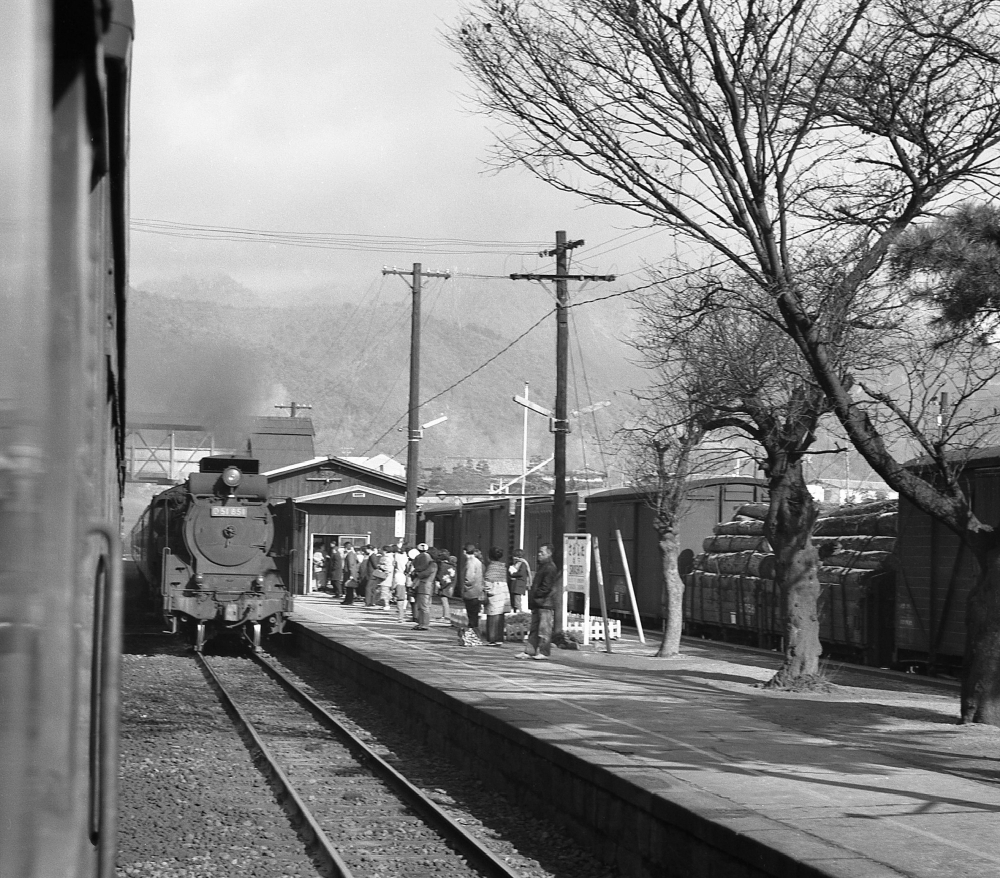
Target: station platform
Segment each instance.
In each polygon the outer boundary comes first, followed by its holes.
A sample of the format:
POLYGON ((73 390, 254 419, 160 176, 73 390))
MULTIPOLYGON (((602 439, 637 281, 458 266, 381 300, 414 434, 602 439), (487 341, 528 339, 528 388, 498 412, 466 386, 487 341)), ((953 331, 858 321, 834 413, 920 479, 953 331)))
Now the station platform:
POLYGON ((987 878, 1000 873, 1000 728, 957 725, 958 690, 920 678, 864 672, 845 666, 827 668, 834 690, 823 694, 789 694, 756 688, 776 669, 779 657, 702 641, 685 641, 683 657, 654 659, 657 635, 644 645, 628 630, 606 650, 604 643, 554 652, 549 662, 515 660, 521 646, 463 648, 454 629, 439 621, 423 632, 383 611, 315 594, 297 598, 292 621, 304 646, 405 718, 427 744, 447 749, 520 804, 553 816, 606 861, 630 876, 794 876, 798 878, 987 878))

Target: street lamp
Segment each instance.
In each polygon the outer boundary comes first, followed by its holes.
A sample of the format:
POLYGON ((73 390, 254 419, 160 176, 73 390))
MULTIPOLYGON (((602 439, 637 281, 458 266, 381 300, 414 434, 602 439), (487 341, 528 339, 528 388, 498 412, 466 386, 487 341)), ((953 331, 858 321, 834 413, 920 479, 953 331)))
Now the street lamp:
MULTIPOLYGON (((582 415, 593 412, 610 405, 610 401, 602 401, 572 412, 566 420, 561 422, 555 418, 553 411, 535 403, 528 398, 528 385, 526 381, 524 397, 514 395, 513 401, 526 409, 523 439, 521 510, 519 542, 519 548, 524 549, 524 532, 526 512, 526 478, 529 473, 527 469, 527 409, 548 418, 550 432, 564 434, 570 432, 570 421, 582 415)), ((556 467, 557 482, 553 504, 553 540, 561 540, 563 533, 557 533, 560 529, 555 526, 556 521, 564 522, 564 510, 556 508, 556 498, 565 497, 565 461, 556 467), (561 472, 563 477, 561 486, 558 479, 561 472)), ((538 469, 546 464, 543 463, 532 470, 538 469)), ((553 460, 555 456, 548 460, 553 460)))

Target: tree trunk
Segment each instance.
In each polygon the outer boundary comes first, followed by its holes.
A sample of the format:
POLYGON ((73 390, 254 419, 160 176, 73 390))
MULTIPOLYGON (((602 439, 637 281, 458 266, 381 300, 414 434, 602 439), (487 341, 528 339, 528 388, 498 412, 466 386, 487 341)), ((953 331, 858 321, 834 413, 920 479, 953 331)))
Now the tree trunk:
POLYGON ((994 533, 968 540, 977 562, 978 570, 977 580, 968 597, 966 611, 966 645, 962 677, 961 704, 961 722, 966 723, 974 722, 1000 726, 1000 546, 994 533))
POLYGON ((786 638, 784 664, 769 683, 768 687, 783 688, 806 686, 818 681, 820 654, 818 603, 821 586, 818 578, 819 554, 810 537, 818 512, 806 485, 800 461, 773 468, 770 483, 770 507, 765 526, 768 537, 774 551, 776 580, 784 603, 786 638))
POLYGON ((680 642, 683 620, 683 602, 684 584, 678 569, 678 557, 680 548, 678 532, 671 529, 659 535, 658 543, 663 577, 663 589, 661 603, 664 621, 662 641, 654 657, 669 658, 680 654, 680 642))

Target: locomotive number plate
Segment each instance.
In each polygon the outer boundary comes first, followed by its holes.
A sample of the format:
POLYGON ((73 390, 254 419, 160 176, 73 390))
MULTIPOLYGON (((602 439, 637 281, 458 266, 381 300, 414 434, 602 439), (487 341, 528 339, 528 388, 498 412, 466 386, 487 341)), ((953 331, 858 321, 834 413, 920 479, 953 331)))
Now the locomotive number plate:
POLYGON ((211 517, 247 518, 247 508, 242 506, 234 507, 227 507, 213 506, 211 509, 211 517))

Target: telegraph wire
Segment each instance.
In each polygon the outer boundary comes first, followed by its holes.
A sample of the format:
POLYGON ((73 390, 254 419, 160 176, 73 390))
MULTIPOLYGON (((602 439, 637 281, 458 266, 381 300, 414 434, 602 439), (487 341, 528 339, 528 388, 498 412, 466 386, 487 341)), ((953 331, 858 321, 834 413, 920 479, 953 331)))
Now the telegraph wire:
MULTIPOLYGON (((593 406, 594 402, 592 389, 587 375, 584 355, 575 318, 572 312, 568 312, 573 334, 576 342, 584 384, 587 393, 588 405, 593 406)), ((595 409, 590 412, 603 470, 608 471, 607 458, 597 419, 597 410, 595 409)), ((586 454, 585 444, 583 449, 584 457, 586 454)), ((583 444, 583 438, 581 433, 581 444, 583 444)))
MULTIPOLYGON (((554 307, 507 345, 484 362, 479 366, 438 393, 420 402, 420 406, 429 404, 452 390, 481 371, 513 347, 555 313, 556 309, 554 307)), ((365 456, 372 450, 402 422, 409 415, 408 411, 402 415, 382 434, 375 440, 370 445, 360 456, 365 456)))
POLYGON ((234 242, 275 244, 322 249, 385 252, 415 252, 441 254, 508 254, 516 250, 520 256, 533 253, 546 244, 532 241, 505 241, 493 239, 431 238, 412 236, 380 235, 349 233, 295 232, 184 223, 164 220, 132 219, 131 226, 132 231, 173 237, 234 242))

